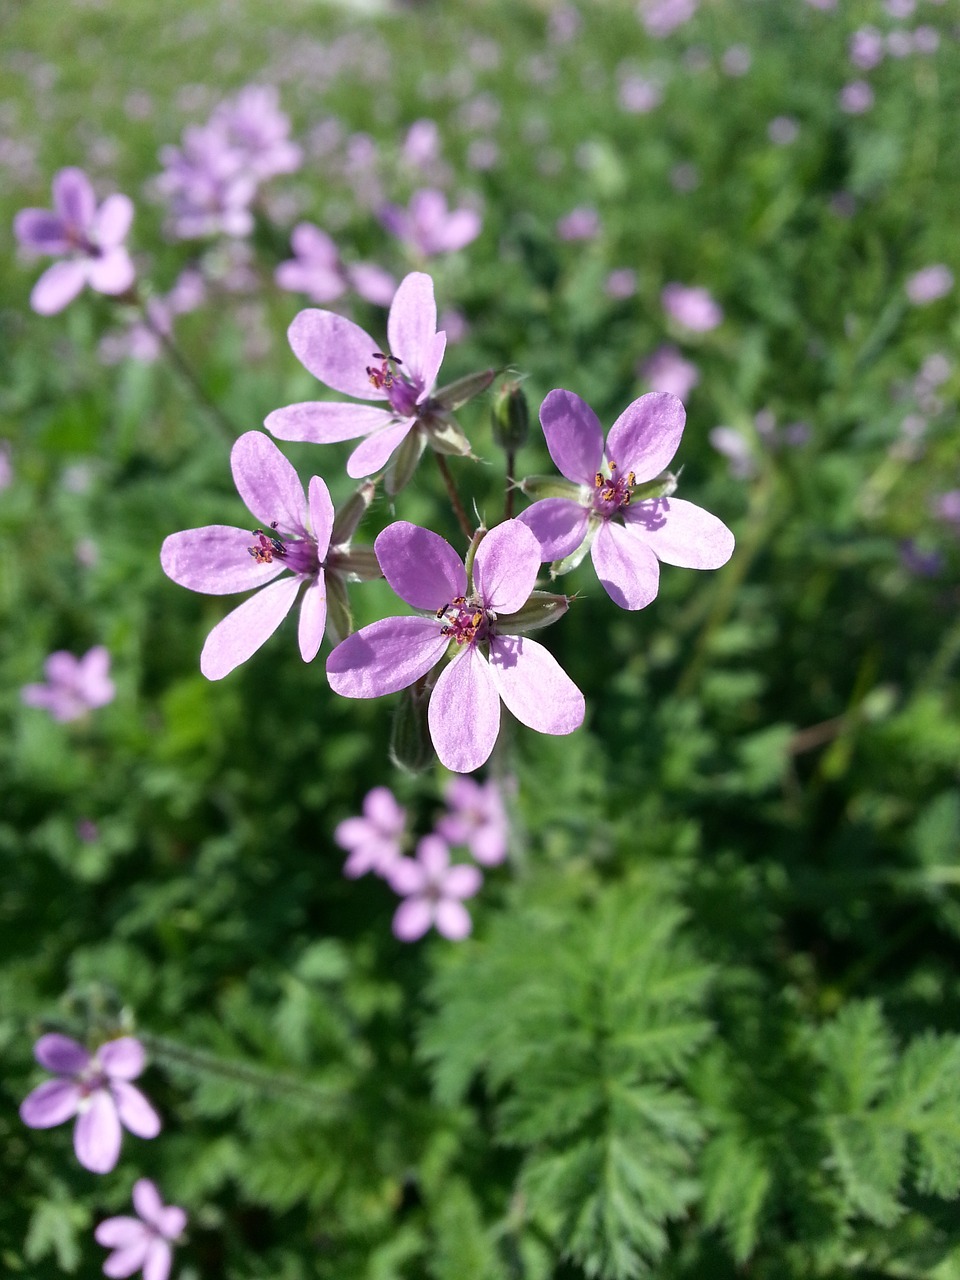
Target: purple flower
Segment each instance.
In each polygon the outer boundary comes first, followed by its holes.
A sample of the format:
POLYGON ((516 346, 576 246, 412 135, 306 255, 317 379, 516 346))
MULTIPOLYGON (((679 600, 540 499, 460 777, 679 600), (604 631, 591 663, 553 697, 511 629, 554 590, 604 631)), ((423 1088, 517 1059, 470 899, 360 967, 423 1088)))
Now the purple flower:
POLYGON ((487 866, 493 866, 503 862, 508 851, 509 826, 500 789, 491 779, 482 784, 467 776, 450 779, 444 794, 449 811, 437 822, 436 831, 449 845, 465 845, 476 861, 487 866))
POLYGON ((480 214, 469 208, 448 209, 446 196, 439 190, 427 188, 416 191, 411 198, 408 207, 389 204, 381 211, 380 219, 386 229, 422 257, 457 251, 472 242, 479 235, 482 225, 480 214))
POLYGON ((343 264, 334 241, 323 230, 310 223, 304 222, 295 226, 291 234, 291 243, 295 257, 280 264, 275 270, 275 278, 278 285, 285 290, 304 293, 314 302, 331 302, 343 295, 351 285, 360 296, 378 305, 388 305, 395 293, 396 283, 391 275, 374 264, 360 262, 350 267, 343 264))
POLYGON ((633 296, 636 291, 637 281, 636 272, 629 268, 618 268, 608 274, 604 283, 604 292, 613 299, 622 300, 633 296))
POLYGON ((618 94, 618 100, 622 109, 632 114, 643 114, 654 110, 662 101, 663 91, 659 83, 630 68, 623 68, 620 74, 618 94))
POLYGON ((593 239, 599 232, 601 224, 597 210, 589 206, 579 206, 557 221, 556 232, 559 239, 566 241, 576 241, 593 239))
POLYGON ((677 347, 669 344, 660 347, 642 364, 638 370, 653 391, 669 393, 684 401, 690 392, 699 382, 699 370, 693 363, 685 359, 677 347))
POLYGON ((37 1062, 56 1076, 35 1088, 20 1105, 21 1120, 31 1128, 51 1128, 77 1116, 74 1132, 74 1147, 79 1162, 90 1171, 104 1174, 114 1168, 119 1157, 123 1127, 141 1138, 153 1138, 160 1132, 160 1119, 141 1091, 129 1082, 141 1074, 145 1066, 143 1046, 134 1037, 124 1036, 101 1045, 93 1055, 72 1038, 56 1033, 42 1036, 33 1048, 37 1062))
POLYGON ((734 427, 721 425, 712 428, 708 434, 708 438, 714 449, 728 459, 730 474, 739 479, 748 479, 757 474, 757 464, 748 440, 742 432, 734 427))
POLYGON ((471 582, 459 556, 441 536, 401 520, 380 533, 375 546, 380 565, 391 587, 406 603, 428 615, 394 617, 375 622, 349 637, 332 652, 326 666, 331 688, 347 697, 370 698, 395 692, 424 678, 453 650, 453 656, 436 677, 428 707, 428 727, 440 761, 451 770, 465 773, 477 769, 489 758, 499 731, 501 698, 518 721, 540 732, 564 736, 583 723, 584 697, 543 646, 517 634, 523 623, 511 617, 529 602, 542 560, 536 539, 522 523, 511 519, 485 534, 476 551, 471 582))
POLYGON ((655 38, 664 38, 689 21, 696 12, 698 0, 642 0, 638 7, 638 15, 648 34, 655 38))
POLYGON ((940 494, 934 501, 932 508, 934 515, 941 520, 960 527, 960 489, 953 489, 940 494))
POLYGON ((347 461, 347 473, 354 478, 370 475, 383 467, 418 424, 424 427, 419 445, 426 444, 425 432, 431 430, 430 397, 445 350, 446 334, 436 329, 436 308, 432 279, 424 273, 411 273, 402 280, 391 305, 387 323, 388 347, 386 351, 355 323, 336 313, 322 310, 303 310, 292 322, 288 334, 293 352, 309 372, 332 389, 355 398, 385 402, 389 407, 348 403, 302 402, 269 413, 265 425, 277 438, 315 443, 332 443, 364 436, 347 461))
POLYGON ((884 55, 884 39, 882 33, 875 27, 868 25, 856 30, 850 38, 849 45, 849 56, 852 63, 861 71, 868 71, 879 65, 884 55))
POLYGON ((385 876, 401 854, 401 845, 406 823, 406 812, 397 802, 392 792, 387 787, 379 786, 368 792, 363 802, 363 817, 351 817, 340 822, 334 832, 334 840, 350 853, 343 869, 345 875, 353 879, 371 871, 378 875, 385 876))
POLYGON ((730 558, 734 547, 733 534, 719 519, 694 504, 668 496, 676 485, 672 477, 648 488, 649 497, 642 496, 644 483, 656 480, 671 461, 679 445, 685 421, 684 405, 673 395, 652 392, 634 401, 616 420, 604 444, 601 425, 593 411, 577 394, 557 388, 549 393, 541 406, 540 417, 550 455, 569 483, 567 497, 549 497, 534 503, 518 518, 532 529, 540 543, 542 559, 557 561, 589 549, 602 586, 618 606, 632 610, 642 609, 656 597, 659 585, 659 562, 700 570, 720 567, 730 558))
POLYGON ((57 721, 66 722, 81 718, 87 711, 109 704, 115 696, 115 687, 109 676, 110 657, 105 647, 95 646, 79 659, 67 651, 56 651, 46 659, 44 666, 47 683, 28 684, 21 689, 21 698, 26 705, 46 709, 57 721))
POLYGON ((306 585, 300 608, 299 645, 303 661, 310 662, 318 652, 327 621, 328 598, 344 596, 343 581, 352 572, 355 553, 349 551, 350 528, 345 537, 334 521, 333 507, 325 481, 315 476, 310 480, 306 497, 298 475, 273 442, 259 432, 247 432, 235 442, 230 456, 236 488, 261 527, 252 530, 216 524, 172 534, 165 539, 161 551, 161 565, 168 576, 179 584, 197 592, 219 595, 259 588, 256 593, 223 618, 208 635, 201 654, 201 672, 211 680, 221 679, 256 652, 279 626, 293 606, 302 585, 306 585))
POLYGON ((424 837, 418 842, 415 859, 402 859, 393 865, 388 877, 391 887, 406 900, 398 907, 393 920, 393 933, 402 941, 414 941, 423 936, 432 925, 447 939, 461 940, 471 933, 472 922, 462 900, 476 894, 482 883, 482 874, 477 867, 465 865, 451 866, 448 847, 440 836, 433 834, 424 837))
POLYGON ((87 284, 95 291, 110 295, 123 294, 133 283, 135 272, 128 252, 123 244, 133 219, 133 204, 127 196, 118 194, 109 195, 98 208, 90 181, 82 170, 72 167, 61 169, 54 177, 52 185, 54 211, 32 208, 22 209, 14 218, 14 232, 22 248, 30 253, 56 256, 65 259, 50 266, 38 279, 31 294, 31 307, 41 315, 52 315, 64 309, 87 284))
POLYGON ((767 134, 770 141, 779 146, 786 146, 792 144, 796 139, 799 133, 799 125, 794 118, 786 116, 778 116, 770 121, 767 130, 767 134))
POLYGON ((858 80, 846 84, 841 91, 839 99, 841 110, 848 114, 855 115, 862 114, 869 110, 874 104, 874 91, 866 81, 858 80))
POLYGON ((183 131, 181 147, 167 146, 161 149, 160 159, 165 171, 155 180, 156 190, 167 200, 169 208, 169 233, 179 239, 203 238, 216 235, 247 236, 253 228, 253 217, 250 208, 259 181, 246 166, 242 155, 231 143, 223 128, 193 125, 183 131))
POLYGON ((422 118, 415 121, 408 130, 402 147, 403 158, 409 165, 422 170, 429 169, 439 159, 441 144, 439 125, 433 119, 422 118))
POLYGON ((171 1242, 175 1242, 186 1228, 187 1216, 182 1207, 165 1206, 153 1181, 141 1177, 134 1185, 132 1195, 133 1204, 138 1216, 119 1216, 107 1219, 100 1223, 94 1232, 97 1243, 115 1251, 106 1260, 103 1269, 105 1275, 120 1280, 142 1269, 144 1280, 167 1280, 172 1264, 171 1242))
POLYGON ((9 441, 0 439, 0 491, 9 488, 13 482, 12 450, 9 441))
POLYGON ((290 118, 279 108, 279 95, 275 86, 248 85, 232 98, 219 104, 210 117, 210 127, 220 130, 241 158, 244 169, 259 182, 277 175, 294 172, 300 168, 303 157, 302 148, 289 140, 290 118))
POLYGON ((696 286, 686 286, 672 281, 664 287, 661 293, 661 302, 666 313, 679 324, 691 332, 706 332, 715 328, 723 321, 723 312, 721 308, 705 288, 696 286))
POLYGON ((922 269, 909 277, 905 284, 905 289, 910 302, 917 306, 929 304, 942 298, 953 289, 954 277, 950 268, 943 264, 935 264, 922 269))

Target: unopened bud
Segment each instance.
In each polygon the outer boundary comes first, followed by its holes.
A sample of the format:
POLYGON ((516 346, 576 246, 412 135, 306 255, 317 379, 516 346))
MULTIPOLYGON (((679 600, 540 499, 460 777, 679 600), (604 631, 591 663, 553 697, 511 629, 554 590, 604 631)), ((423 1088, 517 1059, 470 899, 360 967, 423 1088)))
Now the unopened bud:
POLYGON ((533 591, 527 602, 515 613, 497 615, 496 629, 498 634, 523 634, 549 625, 560 618, 566 612, 573 597, 541 591, 533 591))
POLYGON ((327 602, 326 632, 331 643, 335 645, 346 639, 353 631, 353 619, 344 582, 337 574, 329 573, 325 579, 327 602))
POLYGON ((413 774, 422 772, 432 764, 435 758, 435 752, 428 725, 428 707, 431 690, 426 686, 426 680, 420 680, 402 692, 394 714, 389 750, 391 760, 398 768, 413 774))
POLYGON ((506 452, 514 455, 525 443, 529 434, 530 413, 526 397, 519 382, 513 381, 503 384, 495 395, 492 410, 492 424, 495 443, 506 452))
POLYGON ((373 499, 376 489, 376 482, 368 479, 360 486, 335 515, 330 542, 333 547, 348 545, 373 499))
POLYGON ((456 410, 489 387, 501 370, 495 369, 487 369, 464 376, 436 391, 431 398, 431 403, 446 411, 456 410))
POLYGON ((388 494, 394 496, 404 488, 411 478, 419 462, 426 445, 426 437, 421 430, 417 429, 409 432, 394 453, 385 474, 385 487, 388 494))

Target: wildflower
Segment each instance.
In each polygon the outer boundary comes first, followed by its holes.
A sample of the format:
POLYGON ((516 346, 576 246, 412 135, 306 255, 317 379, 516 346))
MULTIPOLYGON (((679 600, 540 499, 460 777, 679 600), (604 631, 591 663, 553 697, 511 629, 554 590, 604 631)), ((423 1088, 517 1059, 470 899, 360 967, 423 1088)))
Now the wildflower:
POLYGON ((57 721, 66 722, 81 718, 87 711, 109 704, 115 696, 115 687, 109 676, 110 656, 105 646, 95 646, 79 659, 67 651, 58 651, 49 655, 44 664, 47 683, 27 684, 20 692, 25 705, 46 709, 57 721))
POLYGON ((637 13, 648 34, 655 38, 664 38, 681 26, 689 22, 696 12, 699 0, 641 0, 637 9, 637 13))
POLYGON ((161 549, 161 566, 172 580, 194 591, 219 595, 261 588, 224 618, 209 633, 201 654, 200 669, 210 680, 221 679, 258 650, 279 626, 292 607, 302 585, 306 586, 300 606, 299 647, 305 663, 316 657, 327 624, 328 602, 345 602, 344 582, 350 577, 377 576, 359 553, 350 550, 349 541, 363 510, 351 521, 335 520, 331 499, 323 479, 312 477, 306 495, 294 469, 270 439, 258 432, 247 432, 235 442, 230 458, 236 488, 261 527, 252 530, 216 524, 168 535, 161 549))
POLYGON ((31 1128, 51 1128, 77 1116, 73 1143, 79 1163, 92 1172, 107 1173, 116 1166, 121 1146, 122 1126, 141 1138, 153 1138, 160 1132, 160 1119, 146 1098, 130 1081, 138 1077, 144 1069, 144 1049, 138 1040, 127 1035, 102 1044, 93 1055, 72 1038, 54 1033, 41 1036, 34 1046, 34 1055, 41 1066, 55 1074, 55 1079, 46 1081, 31 1092, 19 1107, 22 1121, 31 1128))
POLYGON ((876 67, 882 61, 884 54, 884 39, 882 33, 873 25, 867 25, 857 29, 850 38, 848 48, 850 61, 861 71, 868 71, 876 67))
POLYGON ((449 845, 465 845, 476 861, 489 867, 503 862, 507 854, 509 827, 500 789, 492 779, 482 784, 469 777, 459 777, 450 780, 444 792, 448 810, 436 825, 436 831, 449 845))
POLYGON ((708 434, 708 438, 714 449, 728 459, 730 474, 739 479, 749 479, 757 474, 757 464, 747 437, 735 427, 722 425, 712 428, 708 434))
POLYGON ((14 475, 12 463, 12 450, 9 441, 0 439, 0 491, 9 488, 13 482, 14 475))
MULTIPOLYGON (((677 451, 685 421, 684 405, 673 395, 652 392, 634 401, 616 420, 604 444, 601 425, 591 408, 575 393, 559 389, 550 392, 541 406, 540 417, 550 455, 569 484, 563 487, 567 496, 551 496, 535 502, 518 518, 536 533, 544 560, 561 561, 579 552, 570 569, 590 550, 601 584, 616 604, 633 611, 644 607, 656 597, 659 585, 659 562, 697 569, 717 568, 731 558, 734 536, 720 520, 694 504, 671 497, 677 483, 671 475, 657 480, 677 451)), ((557 481, 528 478, 520 487, 527 493, 559 488, 557 481)))
POLYGON ((480 234, 482 223, 480 216, 476 211, 468 208, 448 209, 446 196, 439 190, 426 188, 414 192, 407 208, 391 204, 386 205, 380 214, 380 219, 387 231, 402 241, 419 256, 427 257, 441 253, 455 252, 469 244, 480 234))
POLYGON ((375 547, 380 565, 393 590, 412 608, 427 611, 427 616, 385 618, 363 628, 340 644, 327 659, 327 675, 332 688, 346 697, 367 698, 390 694, 422 680, 453 650, 453 656, 436 677, 428 705, 428 728, 440 762, 455 772, 472 772, 489 758, 500 728, 500 699, 520 722, 540 732, 564 736, 583 723, 584 697, 543 646, 518 633, 559 617, 567 599, 543 620, 517 613, 530 603, 542 557, 535 537, 519 521, 509 520, 487 533, 477 546, 471 581, 456 551, 441 536, 404 521, 393 523, 378 536, 375 547))
POLYGON ((924 268, 910 276, 906 281, 905 288, 909 301, 916 306, 926 305, 943 297, 952 290, 954 282, 953 272, 944 264, 936 264, 924 268))
POLYGON ((566 241, 575 241, 592 239, 599 233, 601 224, 597 210, 590 206, 579 206, 573 209, 556 223, 556 232, 559 239, 566 241))
POLYGON ((684 285, 673 282, 666 285, 661 292, 661 302, 668 315, 686 329, 692 332, 705 332, 715 328, 723 321, 723 311, 707 290, 702 287, 684 285))
POLYGON ((857 80, 846 84, 841 91, 839 98, 839 105, 846 114, 857 115, 865 113, 873 106, 875 98, 873 90, 867 81, 857 80))
POLYGON ((415 859, 402 859, 393 866, 388 877, 391 887, 406 899, 398 908, 393 919, 393 933, 401 941, 413 941, 423 936, 432 925, 447 939, 461 940, 471 932, 472 922, 462 900, 474 896, 482 884, 482 874, 477 867, 466 865, 450 866, 449 850, 444 840, 435 834, 425 836, 418 842, 415 859))
POLYGON ((775 145, 784 146, 792 144, 799 135, 799 124, 794 118, 787 116, 776 116, 770 122, 767 129, 767 136, 775 145))
POLYGON ((633 296, 636 291, 637 281, 636 272, 629 268, 619 268, 610 272, 607 276, 604 283, 604 291, 608 296, 619 301, 633 296))
POLYGON ((303 158, 302 149, 288 138, 291 126, 289 117, 280 109, 278 91, 274 85, 248 85, 232 98, 220 103, 211 115, 209 124, 212 129, 220 130, 240 158, 243 168, 258 182, 282 174, 294 172, 300 168, 303 158))
POLYGON ((389 274, 373 264, 363 263, 347 266, 343 264, 334 241, 322 230, 311 223, 303 222, 294 227, 290 238, 295 257, 283 262, 275 270, 275 280, 282 289, 306 294, 313 302, 330 302, 342 296, 351 285, 361 297, 378 305, 388 305, 394 294, 397 284, 389 274))
POLYGON ((402 155, 405 162, 417 169, 426 170, 435 164, 439 158, 441 149, 441 140, 439 126, 433 119, 422 118, 413 122, 407 132, 402 147, 402 155))
POLYGON ((132 1200, 138 1217, 120 1216, 107 1219, 100 1223, 94 1232, 97 1243, 114 1251, 104 1264, 105 1275, 122 1279, 142 1269, 144 1280, 167 1280, 172 1264, 172 1243, 180 1237, 186 1226, 187 1216, 183 1209, 175 1205, 165 1206, 154 1183, 142 1177, 133 1185, 132 1200))
MULTIPOLYGON (((280 439, 329 444, 361 436, 365 437, 348 458, 347 471, 352 478, 367 476, 381 469, 412 432, 418 428, 415 447, 421 451, 428 437, 443 446, 447 421, 430 399, 446 346, 446 334, 436 330, 436 308, 432 279, 424 273, 410 273, 402 280, 391 305, 387 322, 388 346, 386 352, 358 325, 334 312, 306 309, 295 318, 288 332, 293 352, 309 372, 332 389, 356 398, 384 402, 388 407, 347 403, 305 402, 274 410, 266 419, 265 427, 280 439)), ((456 452, 469 452, 466 439, 452 442, 456 452)))
POLYGON ((177 239, 190 239, 221 235, 241 237, 249 235, 255 225, 250 207, 256 193, 258 180, 245 165, 243 155, 231 144, 223 129, 193 125, 184 130, 180 147, 167 145, 159 152, 163 170, 154 183, 157 192, 166 199, 169 209, 168 232, 177 239))
POLYGON ((379 786, 368 792, 363 802, 363 817, 351 817, 340 822, 334 832, 334 840, 350 853, 344 867, 344 874, 352 879, 371 871, 384 876, 401 854, 401 844, 406 822, 406 812, 397 802, 392 792, 387 787, 379 786))
POLYGON ((698 384, 700 376, 697 366, 685 359, 677 347, 670 344, 660 346, 645 362, 638 367, 638 372, 646 381, 652 391, 669 393, 684 401, 692 389, 698 384))
POLYGON ((620 74, 618 97, 619 104, 623 110, 633 114, 645 114, 655 109, 662 101, 663 91, 659 83, 635 71, 627 69, 620 74))
POLYGON ((64 258, 46 269, 37 281, 31 293, 31 307, 42 316, 54 314, 65 308, 87 284, 96 292, 112 295, 124 293, 133 283, 135 272, 128 252, 123 243, 131 225, 134 209, 129 197, 118 193, 108 196, 98 208, 92 186, 85 173, 78 168, 69 167, 60 170, 54 177, 52 185, 54 211, 31 208, 20 210, 14 220, 14 232, 22 248, 33 254, 44 254, 64 258))

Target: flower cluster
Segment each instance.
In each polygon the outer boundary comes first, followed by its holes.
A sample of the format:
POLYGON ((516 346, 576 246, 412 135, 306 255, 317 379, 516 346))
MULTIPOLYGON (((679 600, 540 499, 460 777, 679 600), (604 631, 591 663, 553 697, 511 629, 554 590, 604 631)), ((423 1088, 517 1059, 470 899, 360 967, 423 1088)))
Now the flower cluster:
POLYGON ((45 709, 56 721, 67 722, 81 718, 89 711, 110 703, 115 695, 115 687, 109 675, 110 658, 105 646, 95 646, 79 659, 67 651, 58 651, 51 654, 43 665, 48 682, 28 684, 21 689, 21 698, 26 705, 45 709))

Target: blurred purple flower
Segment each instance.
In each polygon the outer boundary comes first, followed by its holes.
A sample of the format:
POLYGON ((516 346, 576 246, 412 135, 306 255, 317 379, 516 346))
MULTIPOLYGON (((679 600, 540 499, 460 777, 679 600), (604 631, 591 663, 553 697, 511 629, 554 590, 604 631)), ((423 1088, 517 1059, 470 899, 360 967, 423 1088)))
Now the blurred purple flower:
POLYGON ((153 363, 164 353, 161 335, 172 335, 174 319, 179 315, 191 312, 201 305, 206 295, 206 285, 202 273, 196 269, 188 267, 181 272, 170 291, 166 295, 158 294, 147 299, 146 308, 151 323, 141 319, 134 320, 125 330, 105 334, 98 346, 98 354, 105 364, 115 364, 127 358, 144 363, 153 363))
POLYGON ((349 540, 333 546, 334 510, 326 484, 316 475, 310 480, 306 497, 295 469, 267 436, 251 431, 238 438, 231 451, 231 466, 238 491, 261 528, 251 530, 214 524, 169 535, 161 548, 161 564, 166 574, 176 583, 198 592, 218 595, 258 589, 256 593, 228 614, 210 631, 201 653, 200 670, 211 680, 221 679, 256 652, 274 632, 292 608, 302 585, 306 586, 300 606, 299 647, 304 662, 312 661, 319 649, 327 621, 328 577, 343 583, 350 570, 349 540))
POLYGON ((284 290, 306 294, 313 302, 321 303, 333 301, 346 292, 347 284, 337 248, 330 236, 311 223, 301 222, 292 229, 291 242, 295 257, 279 264, 275 272, 276 283, 284 290))
POLYGON ((229 145, 240 158, 244 170, 259 182, 281 174, 292 173, 301 167, 303 156, 301 147, 289 140, 290 118, 280 109, 278 89, 271 85, 248 85, 233 97, 219 104, 212 113, 208 127, 221 132, 229 145))
POLYGON ((916 6, 916 0, 884 0, 884 8, 891 17, 898 20, 906 19, 914 13, 916 6))
POLYGON ((618 268, 608 274, 604 283, 604 292, 611 298, 621 300, 631 297, 635 294, 637 286, 636 272, 629 268, 618 268))
POLYGON ((875 27, 868 25, 860 28, 854 32, 849 41, 849 54, 850 60, 860 71, 869 71, 878 65, 883 60, 885 45, 882 33, 875 27))
POLYGON ((661 346, 644 362, 638 367, 638 372, 645 380, 652 391, 672 394, 684 402, 691 391, 698 383, 700 377, 698 368, 685 358, 675 345, 666 344, 661 346))
POLYGON ((432 834, 424 837, 418 842, 415 859, 402 859, 394 864, 387 876, 391 887, 406 900, 398 907, 393 920, 393 931, 398 940, 410 942, 421 938, 432 925, 445 937, 451 940, 461 940, 471 933, 472 922, 462 900, 474 896, 482 885, 482 874, 477 867, 466 865, 450 866, 449 848, 439 835, 432 834))
POLYGON ((582 28, 583 20, 579 11, 574 5, 567 3, 561 3, 556 5, 550 10, 547 27, 548 38, 552 44, 567 44, 574 40, 579 34, 582 28))
POLYGON ((932 507, 933 513, 937 518, 951 524, 960 526, 960 489, 954 489, 941 494, 935 499, 932 507))
POLYGON ((120 1153, 123 1126, 141 1138, 153 1138, 160 1132, 161 1120, 141 1091, 129 1082, 141 1075, 146 1061, 142 1044, 133 1037, 124 1036, 101 1045, 93 1055, 74 1039, 57 1033, 42 1035, 33 1048, 39 1064, 56 1076, 35 1088, 20 1105, 21 1120, 31 1128, 51 1128, 77 1116, 73 1145, 79 1162, 92 1173, 107 1173, 115 1167, 120 1153))
POLYGON ((839 103, 841 110, 848 114, 855 115, 866 113, 873 105, 875 99, 873 90, 867 82, 862 80, 858 80, 847 83, 840 92, 839 103))
POLYGON ((106 1259, 103 1269, 106 1276, 123 1280, 142 1269, 144 1280, 167 1280, 172 1266, 172 1244, 182 1235, 187 1223, 187 1214, 178 1206, 165 1206, 154 1183, 142 1177, 133 1185, 132 1198, 137 1217, 119 1216, 106 1219, 98 1225, 94 1233, 97 1243, 115 1251, 106 1259))
POLYGON ((0 439, 0 492, 10 487, 13 481, 12 450, 9 441, 0 439))
POLYGON ((346 267, 348 278, 355 292, 366 301, 378 306, 390 307, 398 287, 395 277, 387 271, 375 264, 367 262, 358 262, 346 267))
POLYGON ((467 163, 470 168, 477 171, 487 171, 495 168, 499 161, 500 151, 498 144, 491 139, 481 138, 470 141, 467 151, 467 163))
POLYGON ((584 697, 544 647, 519 634, 509 617, 529 602, 542 561, 536 538, 519 520, 508 520, 485 534, 476 551, 471 585, 460 557, 441 536, 404 521, 393 523, 378 536, 375 547, 382 571, 395 592, 409 605, 427 615, 390 617, 369 625, 347 638, 327 659, 329 685, 344 697, 369 698, 393 693, 426 677, 454 647, 455 653, 436 678, 428 706, 428 728, 441 763, 455 772, 471 772, 487 761, 499 733, 501 699, 520 722, 537 731, 553 735, 571 734, 583 721, 584 697))
POLYGON ((327 444, 364 436, 347 461, 347 473, 355 479, 379 471, 419 422, 427 407, 445 351, 446 333, 436 330, 436 305, 431 277, 423 273, 409 273, 401 283, 391 305, 387 322, 388 346, 385 350, 360 327, 337 313, 320 310, 304 310, 294 319, 287 334, 296 357, 316 378, 334 390, 356 398, 385 402, 390 407, 350 403, 304 402, 277 409, 268 415, 265 425, 277 438, 327 444))
POLYGON ((916 52, 923 54, 932 54, 939 48, 940 36, 936 28, 926 25, 918 25, 913 32, 913 46, 916 52))
POLYGON ((597 210, 591 206, 578 206, 573 209, 556 223, 556 234, 562 241, 577 241, 593 239, 600 231, 600 219, 597 210))
POLYGON ((440 130, 435 120, 425 118, 416 120, 407 131, 402 148, 403 159, 409 164, 418 169, 427 169, 438 160, 440 153, 440 130))
POLYGON ((904 569, 913 576, 923 578, 932 578, 937 576, 941 573, 944 566, 944 558, 941 552, 935 549, 926 550, 921 547, 912 539, 905 539, 900 542, 898 547, 900 562, 904 569))
POLYGON ((349 852, 343 873, 350 878, 356 878, 371 871, 383 877, 401 856, 401 846, 406 824, 406 811, 397 802, 393 794, 387 787, 379 786, 368 792, 363 802, 363 816, 350 817, 340 822, 334 832, 334 841, 349 852))
POLYGON ((745 75, 749 70, 752 64, 752 55, 748 46, 741 44, 730 46, 723 54, 721 60, 722 69, 728 76, 737 77, 745 75))
POLYGON ((730 474, 739 479, 749 479, 757 474, 757 464, 748 440, 741 431, 733 427, 721 425, 711 429, 708 434, 709 441, 713 448, 728 460, 730 474))
POLYGON ((935 264, 924 268, 910 276, 905 283, 905 288, 909 301, 916 306, 927 305, 945 296, 952 290, 954 283, 953 272, 945 264, 935 264))
POLYGON ((657 82, 634 71, 627 70, 619 76, 618 100, 622 109, 633 114, 645 114, 659 106, 663 97, 663 90, 657 82))
POLYGON ((640 0, 637 9, 637 15, 649 35, 655 38, 664 38, 689 21, 695 14, 699 0, 640 0))
POLYGON ((223 129, 193 125, 184 130, 180 147, 166 145, 159 154, 164 171, 155 179, 155 189, 167 200, 169 213, 168 230, 177 239, 203 238, 222 234, 240 237, 248 235, 254 226, 250 207, 257 190, 257 177, 245 166, 243 157, 230 142, 223 129))
POLYGON ((413 194, 407 207, 389 204, 380 212, 380 219, 387 231, 402 241, 415 253, 423 257, 458 251, 476 239, 482 229, 482 220, 476 211, 468 208, 448 209, 447 199, 443 192, 435 189, 420 189, 413 194))
POLYGON ((886 49, 889 55, 898 59, 909 57, 914 52, 914 41, 910 32, 902 29, 897 29, 888 33, 886 39, 886 49))
POLYGON ((129 197, 121 194, 109 195, 98 208, 92 186, 85 173, 77 167, 60 169, 52 180, 54 211, 32 208, 20 210, 14 218, 14 233, 21 247, 29 254, 57 256, 64 259, 47 268, 37 281, 31 293, 31 307, 41 315, 55 314, 67 306, 86 285, 103 294, 118 295, 131 288, 135 275, 133 264, 123 243, 131 225, 134 209, 129 197))
POLYGON ((507 854, 509 834, 509 826, 500 788, 492 779, 481 784, 469 777, 459 777, 450 780, 445 789, 447 811, 436 824, 436 831, 450 846, 466 846, 474 860, 486 866, 493 866, 503 862, 507 854))
POLYGON ((87 711, 109 704, 115 696, 115 687, 109 676, 110 658, 105 646, 95 646, 79 659, 67 651, 55 651, 46 660, 44 666, 47 683, 28 684, 21 689, 22 700, 28 706, 46 709, 57 721, 66 722, 81 718, 87 711))
POLYGON ((776 145, 783 146, 792 144, 796 139, 799 133, 799 125, 794 118, 786 116, 778 116, 770 121, 767 130, 768 139, 776 145))
POLYGON ((666 313, 679 324, 691 332, 705 332, 716 328, 723 320, 723 310, 704 287, 688 286, 673 282, 666 285, 661 292, 661 302, 666 313))
MULTIPOLYGON (((649 604, 659 592, 659 562, 690 568, 713 569, 727 563, 734 549, 733 533, 716 517, 694 504, 667 495, 634 499, 634 489, 661 476, 677 451, 685 424, 685 412, 679 398, 663 393, 648 393, 630 404, 611 427, 605 446, 601 424, 590 406, 573 392, 557 389, 550 392, 541 405, 540 418, 549 452, 560 473, 571 483, 571 497, 550 497, 535 502, 518 517, 534 531, 544 561, 558 561, 588 547, 601 584, 611 599, 623 609, 638 610, 649 604)), ((676 486, 669 476, 665 487, 676 486)))

